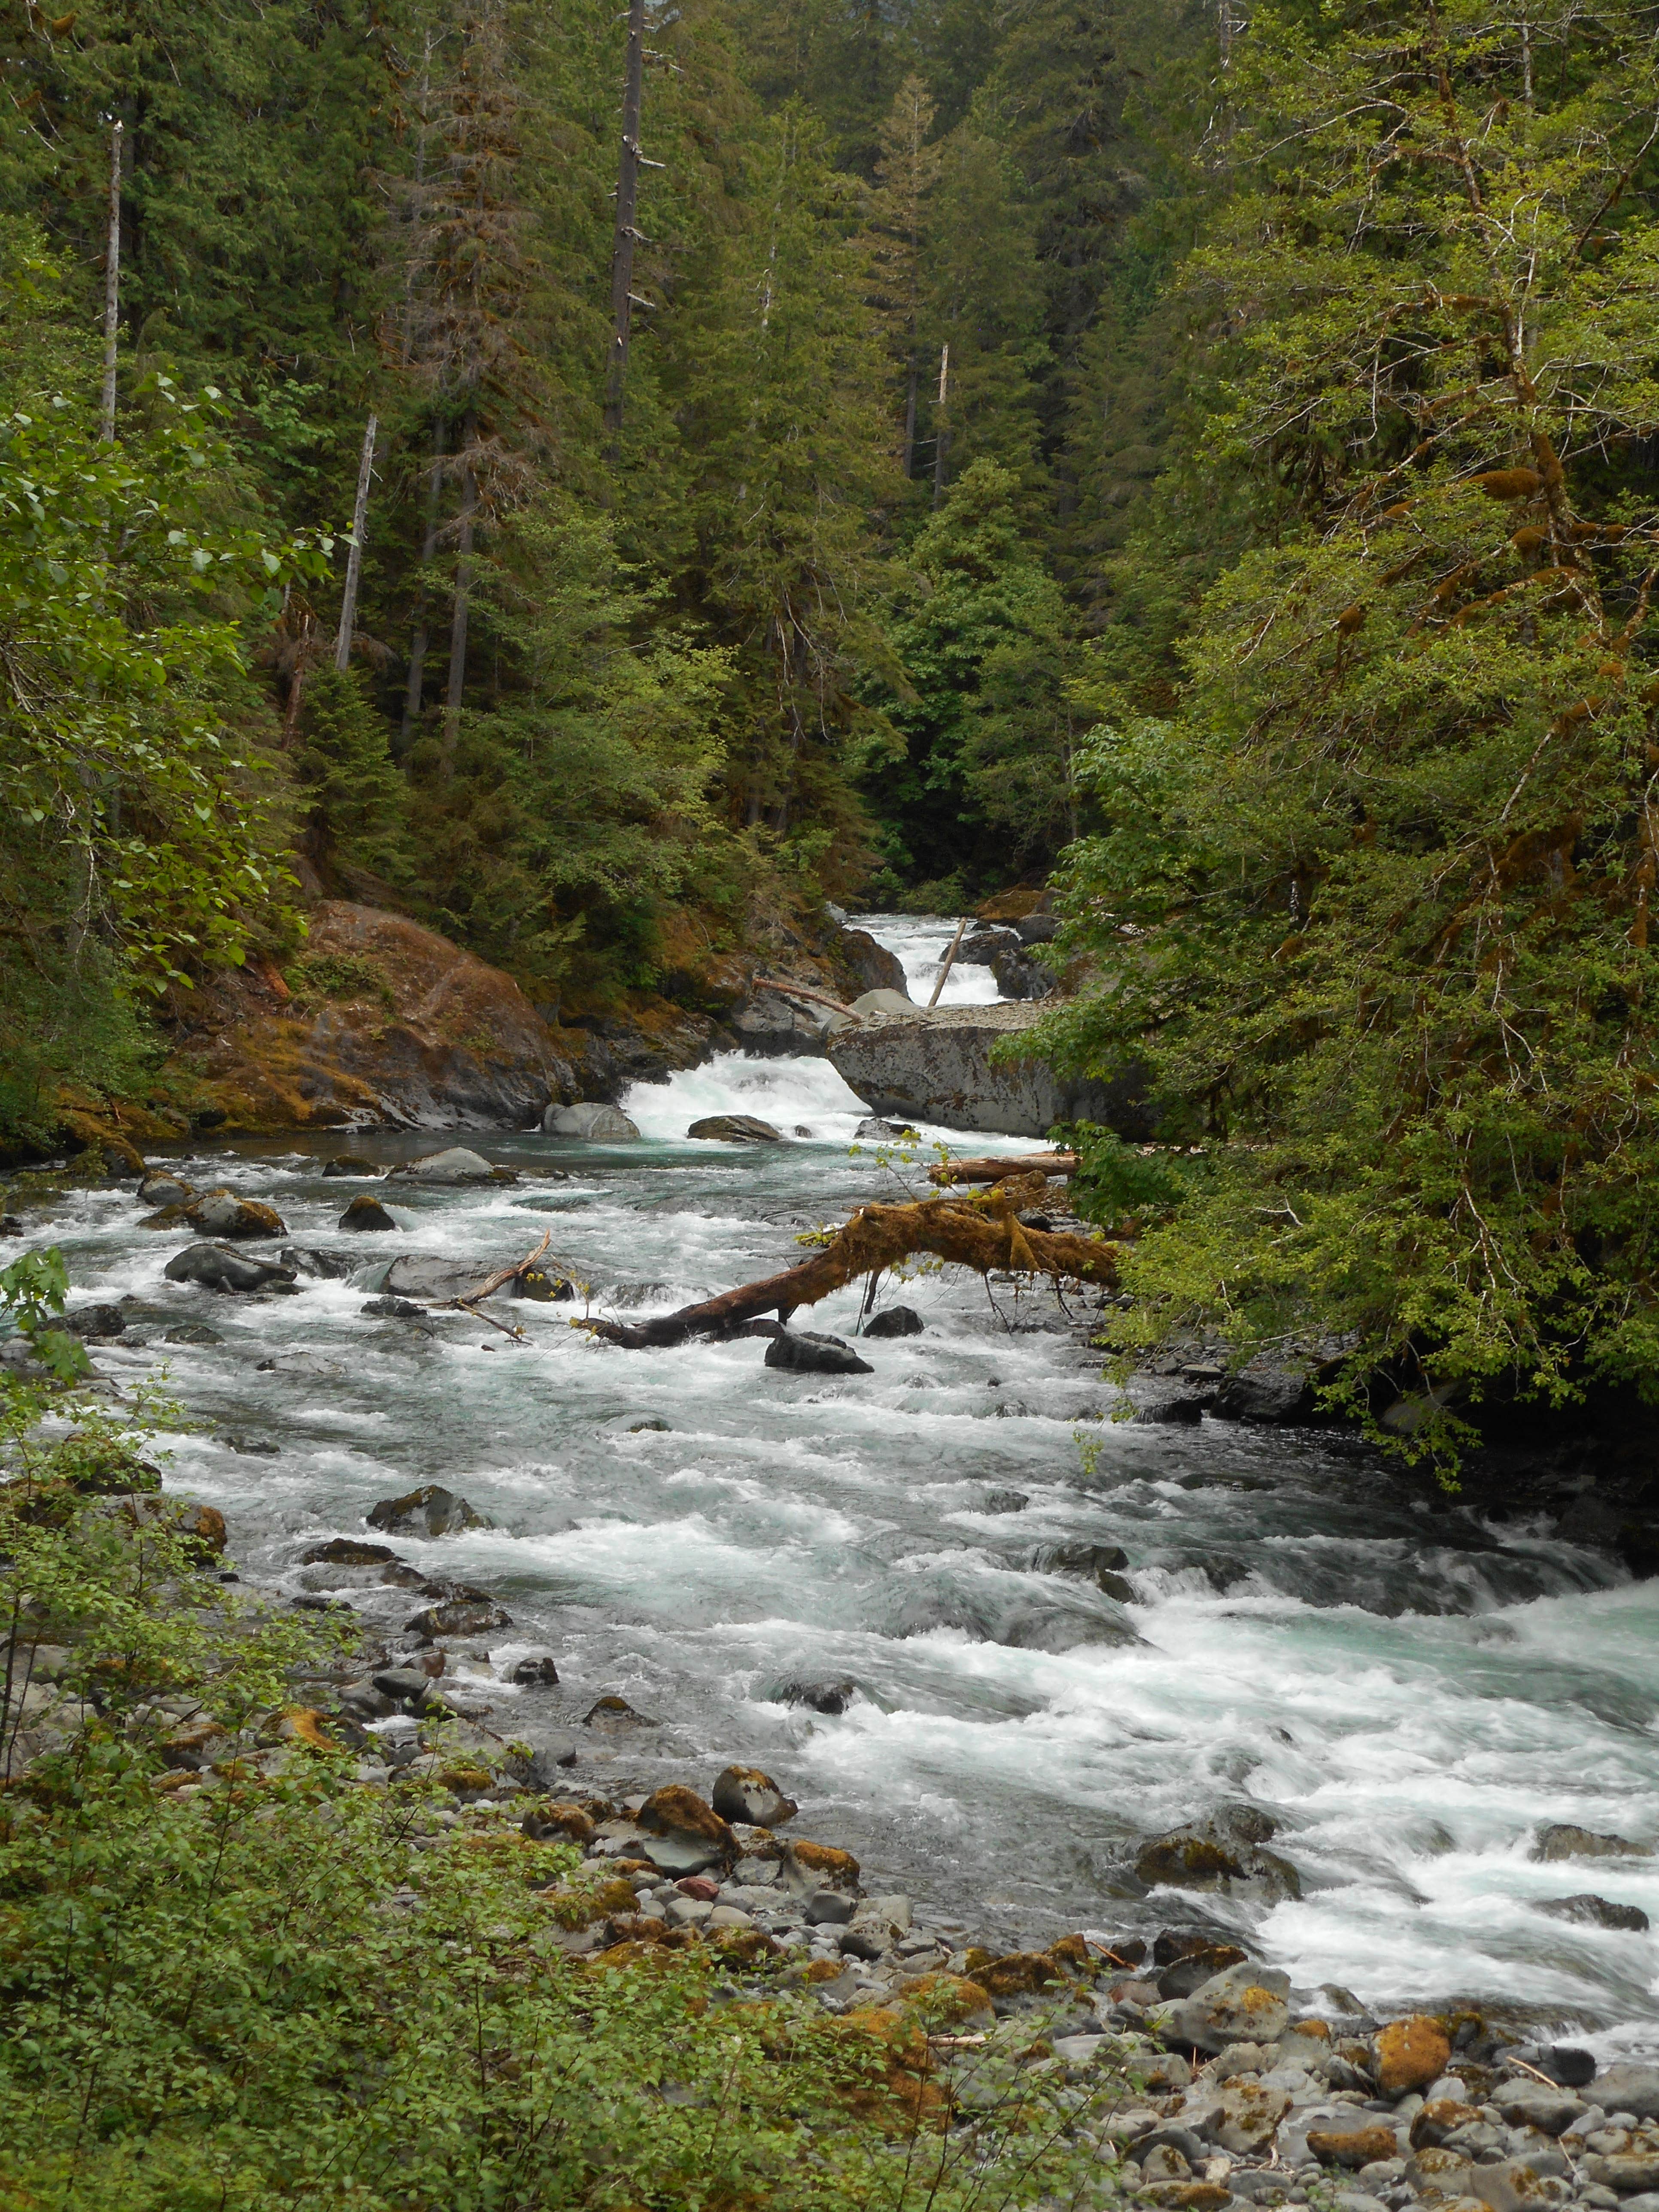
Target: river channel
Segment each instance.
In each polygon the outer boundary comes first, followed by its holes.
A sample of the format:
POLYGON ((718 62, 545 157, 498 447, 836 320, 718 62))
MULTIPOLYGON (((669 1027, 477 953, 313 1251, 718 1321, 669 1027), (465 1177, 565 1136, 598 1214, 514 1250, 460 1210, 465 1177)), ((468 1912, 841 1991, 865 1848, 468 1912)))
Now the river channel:
MULTIPOLYGON (((520 1176, 514 1185, 444 1191, 323 1179, 341 1132, 181 1152, 185 1174, 274 1204, 295 1243, 360 1252, 364 1274, 252 1304, 164 1280, 183 1235, 141 1231, 130 1188, 76 1194, 40 1226, 65 1249, 78 1297, 136 1298, 143 1315, 97 1358, 119 1386, 162 1375, 187 1413, 167 1478, 223 1510, 245 1579, 327 1589, 296 1555, 321 1536, 359 1533, 374 1501, 432 1480, 464 1493, 495 1526, 401 1549, 427 1571, 489 1585, 514 1622, 474 1655, 505 1734, 569 1724, 610 1692, 660 1724, 585 1755, 574 1787, 678 1776, 703 1788, 728 1759, 758 1763, 801 1802, 798 1832, 855 1850, 870 1887, 905 1888, 942 1918, 1012 1945, 1070 1928, 1235 1927, 1309 1990, 1334 1981, 1376 2008, 1474 1998, 1587 2038, 1604 2054, 1659 2050, 1659 1946, 1652 1936, 1554 1920, 1537 1903, 1588 1888, 1659 1917, 1659 1857, 1540 1865, 1528 1849, 1546 1820, 1659 1838, 1659 1651, 1654 1592, 1597 1553, 1426 1501, 1329 1439, 1217 1422, 1181 1428, 1120 1424, 1076 1304, 933 1273, 883 1291, 922 1314, 925 1334, 868 1344, 872 1374, 835 1378, 766 1370, 760 1340, 633 1353, 592 1341, 562 1305, 513 1304, 526 1348, 459 1314, 422 1328, 360 1310, 393 1252, 512 1256, 542 1236, 605 1313, 655 1311, 792 1263, 797 1235, 921 1175, 853 1139, 864 1109, 824 1060, 725 1057, 625 1099, 642 1141, 594 1147, 527 1133, 464 1139, 520 1176), (1269 1809, 1304 1894, 1269 1907, 1140 1891, 1127 1872, 1140 1838, 1229 1802, 1269 1809), (1060 1541, 1121 1546, 1135 1601, 1121 1608, 1082 1579, 1034 1569, 1033 1553, 1060 1541), (686 1140, 689 1122, 722 1109, 762 1115, 789 1141, 752 1148, 686 1140), (342 1206, 364 1187, 390 1204, 397 1235, 342 1237, 342 1206), (560 1686, 514 1692, 498 1678, 530 1647, 556 1653, 560 1686), (822 1714, 780 1694, 796 1680, 854 1684, 845 1711, 822 1714), (219 1342, 167 1342, 180 1322, 206 1323, 219 1342)), ((949 925, 870 917, 925 998, 949 925)), ((455 1139, 368 1129, 348 1141, 386 1166, 455 1139)), ((799 1322, 853 1338, 860 1293, 852 1289, 799 1322)), ((412 1607, 402 1591, 349 1595, 390 1628, 412 1607)), ((955 974, 946 999, 994 997, 988 969, 955 974)))

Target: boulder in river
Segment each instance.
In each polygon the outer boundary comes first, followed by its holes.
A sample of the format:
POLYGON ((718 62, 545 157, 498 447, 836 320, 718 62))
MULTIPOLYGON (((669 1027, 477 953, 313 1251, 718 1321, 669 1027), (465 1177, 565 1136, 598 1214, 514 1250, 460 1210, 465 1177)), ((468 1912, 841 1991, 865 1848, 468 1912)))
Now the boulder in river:
POLYGON ((998 1488, 988 1492, 980 1510, 987 1514, 998 1516, 1020 1513, 1030 1505, 1030 1495, 1010 1488, 998 1488))
POLYGON ((242 1197, 222 1186, 191 1201, 183 1210, 185 1218, 193 1226, 208 1235, 239 1241, 258 1240, 288 1234, 286 1225, 275 1210, 263 1203, 242 1197))
POLYGON ((906 1337, 923 1333, 925 1326, 919 1314, 908 1306, 900 1304, 887 1308, 873 1316, 865 1323, 861 1334, 866 1339, 890 1339, 906 1337))
POLYGON ((855 1002, 851 1015, 831 1019, 826 1051, 836 1071, 874 1113, 963 1129, 1042 1139, 1055 1122, 1089 1119, 1139 1140, 1154 1133, 1138 1079, 1131 1076, 1109 1086, 1058 1074, 1040 1058, 993 1066, 992 1049, 1030 1029, 1040 1014, 1035 1004, 1015 1003, 921 1008, 895 1000, 891 1006, 870 1003, 893 995, 877 993, 855 1002))
POLYGON ((1021 941, 1017 932, 1011 927, 994 925, 981 925, 967 934, 961 944, 957 955, 959 963, 990 966, 1000 953, 1011 951, 1018 954, 1021 949, 1021 941))
POLYGON ((843 926, 838 942, 839 950, 866 992, 882 989, 908 998, 908 980, 901 958, 866 930, 843 926))
POLYGON ((1231 1894, 1237 1893, 1273 1901, 1300 1897, 1300 1878, 1293 1866, 1282 1857, 1262 1848, 1275 1833, 1275 1822, 1256 1806, 1224 1806, 1206 1819, 1187 1824, 1148 1840, 1135 1860, 1135 1875, 1150 1887, 1163 1886, 1231 1894))
POLYGON ((462 1498, 439 1485, 428 1484, 398 1498, 380 1501, 372 1507, 366 1517, 368 1525, 384 1532, 434 1538, 468 1528, 493 1527, 493 1523, 462 1498))
POLYGON ((784 1331, 769 1340, 763 1364, 769 1368, 799 1372, 846 1375, 872 1373, 875 1370, 840 1338, 812 1333, 784 1331))
POLYGON ((1054 972, 1033 960, 1020 945, 998 951, 991 961, 992 974, 1004 999, 1018 1001, 1035 1001, 1049 996, 1056 988, 1054 972))
POLYGON ((688 1139, 744 1144, 785 1142, 781 1132, 765 1121, 748 1115, 724 1115, 701 1118, 690 1125, 687 1131, 688 1139))
POLYGON ((322 1279, 346 1279, 362 1261, 356 1253, 334 1252, 321 1249, 290 1245, 283 1248, 278 1256, 283 1265, 302 1274, 322 1279))
POLYGON ((360 1179, 378 1178, 382 1171, 376 1164, 364 1155, 348 1152, 333 1156, 323 1166, 321 1172, 324 1178, 343 1178, 360 1179))
POLYGON ((340 1230, 356 1232, 381 1232, 396 1231, 398 1224, 392 1215, 376 1197, 365 1192, 354 1197, 340 1216, 337 1225, 340 1230))
POLYGON ((224 1292, 250 1293, 265 1290, 295 1287, 295 1271, 290 1267, 251 1256, 226 1245, 202 1242, 185 1247, 168 1261, 164 1272, 167 1279, 224 1292))
POLYGON ((446 1601, 426 1608, 413 1615, 404 1625, 408 1632, 429 1636, 473 1636, 512 1626, 511 1617, 495 1601, 460 1599, 446 1601))
POLYGON ((112 1338, 124 1333, 128 1318, 118 1304, 101 1303, 76 1309, 62 1315, 54 1325, 85 1340, 94 1340, 112 1338))
POLYGON ((517 1686, 550 1686, 557 1684, 559 1680, 556 1661, 550 1653, 530 1653, 518 1660, 512 1668, 507 1679, 517 1686))
POLYGON ((347 1536, 322 1540, 307 1547, 301 1555, 301 1565, 324 1564, 347 1566, 371 1566, 398 1563, 399 1555, 389 1547, 347 1536))
POLYGON ((797 1802, 785 1795, 768 1774, 757 1768, 734 1765, 725 1769, 714 1783, 711 1799, 713 1811, 728 1823, 738 1823, 773 1829, 794 1817, 799 1809, 797 1802))
POLYGON ((419 1158, 392 1170, 392 1176, 401 1181, 440 1187, 459 1187, 486 1183, 499 1180, 498 1173, 485 1158, 475 1152, 464 1146, 453 1146, 419 1158))
POLYGON ((163 1170, 154 1170, 145 1176, 139 1183, 137 1194, 139 1200, 153 1207, 182 1206, 189 1203, 196 1195, 193 1187, 181 1178, 163 1170))
POLYGON ((728 1024, 744 1052, 767 1057, 822 1055, 831 1010, 757 985, 733 1011, 728 1024))
POLYGON ((367 1300, 359 1310, 363 1316, 381 1319, 418 1320, 425 1318, 425 1308, 411 1301, 396 1297, 381 1296, 367 1300))
POLYGON ((1639 1907, 1613 1902, 1590 1892, 1565 1897, 1534 1900, 1534 1909, 1557 1918, 1619 1930, 1645 1933, 1650 1925, 1649 1916, 1639 1907))
POLYGON ((844 1712, 857 1693, 857 1684, 848 1677, 839 1680, 788 1680, 780 1684, 773 1693, 780 1702, 802 1705, 827 1716, 837 1716, 844 1712))
POLYGON ((498 1267, 488 1259, 467 1261, 433 1255, 402 1254, 391 1262, 379 1287, 384 1294, 421 1299, 432 1304, 474 1296, 498 1267))
POLYGON ((544 1133, 584 1141, 608 1143, 637 1139, 641 1133, 631 1119, 617 1106, 596 1102, 582 1102, 569 1106, 550 1106, 543 1120, 544 1133))
POLYGON ((1573 1858, 1640 1856, 1652 1856, 1649 1848, 1613 1833, 1593 1832, 1572 1824, 1559 1823, 1542 1826, 1529 1856, 1534 1861, 1551 1862, 1573 1858))
POLYGON ((866 1116, 859 1122, 854 1133, 855 1140, 884 1141, 898 1141, 903 1133, 899 1126, 879 1116, 866 1116))

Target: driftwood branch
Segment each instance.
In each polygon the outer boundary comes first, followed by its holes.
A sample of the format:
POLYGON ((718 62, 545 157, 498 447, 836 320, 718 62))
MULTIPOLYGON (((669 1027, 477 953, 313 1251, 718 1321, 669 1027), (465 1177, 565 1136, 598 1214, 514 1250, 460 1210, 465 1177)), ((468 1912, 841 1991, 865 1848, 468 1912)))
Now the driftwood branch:
POLYGON ((1073 1152, 1053 1151, 1021 1156, 985 1157, 967 1159, 953 1158, 929 1169, 929 1181, 944 1186, 959 1182, 998 1183, 1014 1175, 1071 1176, 1077 1172, 1079 1157, 1073 1152))
POLYGON ((516 1340, 524 1341, 523 1330, 477 1310, 479 1303, 533 1267, 546 1251, 550 1242, 550 1230, 544 1232, 538 1244, 523 1259, 495 1269, 471 1294, 446 1300, 426 1302, 433 1310, 462 1310, 516 1340))
POLYGON ((849 1014, 852 1010, 847 1005, 824 994, 797 984, 768 977, 756 977, 752 988, 756 989, 767 989, 782 995, 800 998, 827 1007, 836 1012, 849 1014))
POLYGON ((870 1204, 860 1209, 819 1253, 793 1267, 651 1321, 630 1325, 589 1318, 572 1322, 605 1340, 631 1349, 666 1347, 774 1312, 782 1320, 856 1280, 924 1254, 988 1274, 994 1270, 1111 1285, 1116 1279, 1116 1247, 1100 1239, 1024 1228, 1017 1214, 1040 1199, 1046 1186, 1039 1176, 1010 1179, 982 1195, 945 1195, 904 1205, 870 1204))

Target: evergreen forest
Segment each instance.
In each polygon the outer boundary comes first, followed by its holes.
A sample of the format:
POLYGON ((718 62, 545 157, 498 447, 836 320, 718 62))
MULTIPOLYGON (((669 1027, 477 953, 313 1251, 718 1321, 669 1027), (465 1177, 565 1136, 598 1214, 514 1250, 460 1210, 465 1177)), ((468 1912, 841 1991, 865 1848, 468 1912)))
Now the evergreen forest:
POLYGON ((1367 1372, 1385 1358, 1554 1392, 1586 1371, 1638 1382, 1656 1371, 1651 907, 1659 866, 1653 619, 1659 322, 1659 16, 1626 0, 1293 0, 1251 14, 1158 0, 88 0, 67 15, 22 0, 7 12, 0 116, 1 1121, 27 1133, 61 1082, 122 1092, 154 1051, 145 1010, 174 981, 297 945, 304 894, 387 898, 514 975, 539 1005, 649 989, 676 913, 733 945, 757 888, 931 912, 1053 880, 1066 921, 1052 960, 1096 983, 1056 1001, 1044 1048, 1073 1066, 1144 1071, 1168 1159, 1085 1138, 1100 1218, 1137 1213, 1134 1335, 1200 1314, 1260 1341, 1314 1321, 1367 1372))

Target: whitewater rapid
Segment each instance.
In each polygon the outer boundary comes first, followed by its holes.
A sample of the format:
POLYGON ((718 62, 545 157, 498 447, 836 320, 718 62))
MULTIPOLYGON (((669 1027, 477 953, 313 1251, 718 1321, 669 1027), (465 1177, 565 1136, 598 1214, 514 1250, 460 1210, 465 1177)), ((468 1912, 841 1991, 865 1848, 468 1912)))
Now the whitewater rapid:
MULTIPOLYGON (((1659 1693, 1654 1586, 1539 1530, 1440 1510, 1330 1439, 1206 1421, 1197 1428, 1121 1425, 1076 1304, 926 1272, 883 1291, 922 1315, 925 1334, 867 1343, 872 1375, 831 1378, 768 1370, 757 1340, 634 1354, 591 1340, 564 1307, 515 1304, 527 1349, 460 1316, 421 1330, 363 1315, 365 1285, 312 1279, 301 1295, 254 1304, 166 1283, 177 1236, 141 1231, 129 1189, 67 1197, 49 1220, 81 1295, 141 1301, 128 1333, 98 1356, 119 1384, 163 1376, 185 1410, 168 1478, 222 1509, 245 1577, 327 1589, 297 1553, 322 1535, 359 1533, 374 1501, 431 1480, 462 1492, 497 1525, 402 1549, 427 1570, 489 1585, 514 1620, 473 1656, 508 1734, 578 1718, 599 1694, 618 1692, 660 1726, 584 1759, 589 1787, 674 1772, 702 1788, 732 1759, 763 1765, 802 1803, 798 1829, 857 1850, 870 1883, 907 1889, 994 1940, 1171 1925, 1237 1928, 1310 1990, 1335 1980, 1375 2007, 1476 1999, 1589 2039, 1605 2053, 1659 2049, 1659 1952, 1652 1937, 1550 1919, 1537 1901, 1588 1887, 1659 1916, 1659 1859, 1540 1865, 1527 1856, 1540 1823, 1567 1820, 1651 1842, 1659 1835, 1659 1693), (1266 1909, 1163 1891, 1147 1899, 1127 1873, 1138 1838, 1240 1799, 1267 1808, 1304 1897, 1266 1909), (1060 1541, 1121 1546, 1134 1601, 1121 1611, 1089 1583, 1033 1566, 1039 1547, 1060 1541), (527 1648, 558 1654, 559 1688, 517 1692, 499 1678, 527 1648), (846 1711, 823 1715, 780 1695, 796 1680, 854 1684, 846 1711), (184 1321, 208 1323, 220 1343, 167 1342, 184 1321)), ((824 1060, 722 1058, 627 1096, 641 1142, 587 1147, 529 1133, 477 1140, 520 1183, 452 1191, 380 1185, 398 1233, 353 1239, 336 1224, 356 1184, 320 1176, 338 1134, 197 1149, 178 1163, 199 1187, 222 1182, 277 1206, 295 1243, 350 1249, 367 1268, 399 1251, 510 1255, 550 1231, 553 1254, 605 1312, 655 1310, 791 1264, 806 1235, 873 1194, 916 1188, 943 1132, 926 1132, 912 1161, 854 1136, 866 1109, 824 1060), (758 1115, 787 1133, 785 1144, 749 1148, 688 1141, 690 1122, 720 1110, 758 1115)), ((951 925, 876 920, 920 982, 951 925)), ((353 1130, 349 1144, 390 1164, 449 1139, 353 1130)), ((809 1325, 854 1337, 857 1287, 815 1309, 809 1325)), ((397 1591, 349 1593, 391 1626, 410 1608, 397 1591)), ((951 978, 978 994, 988 969, 951 978)))

